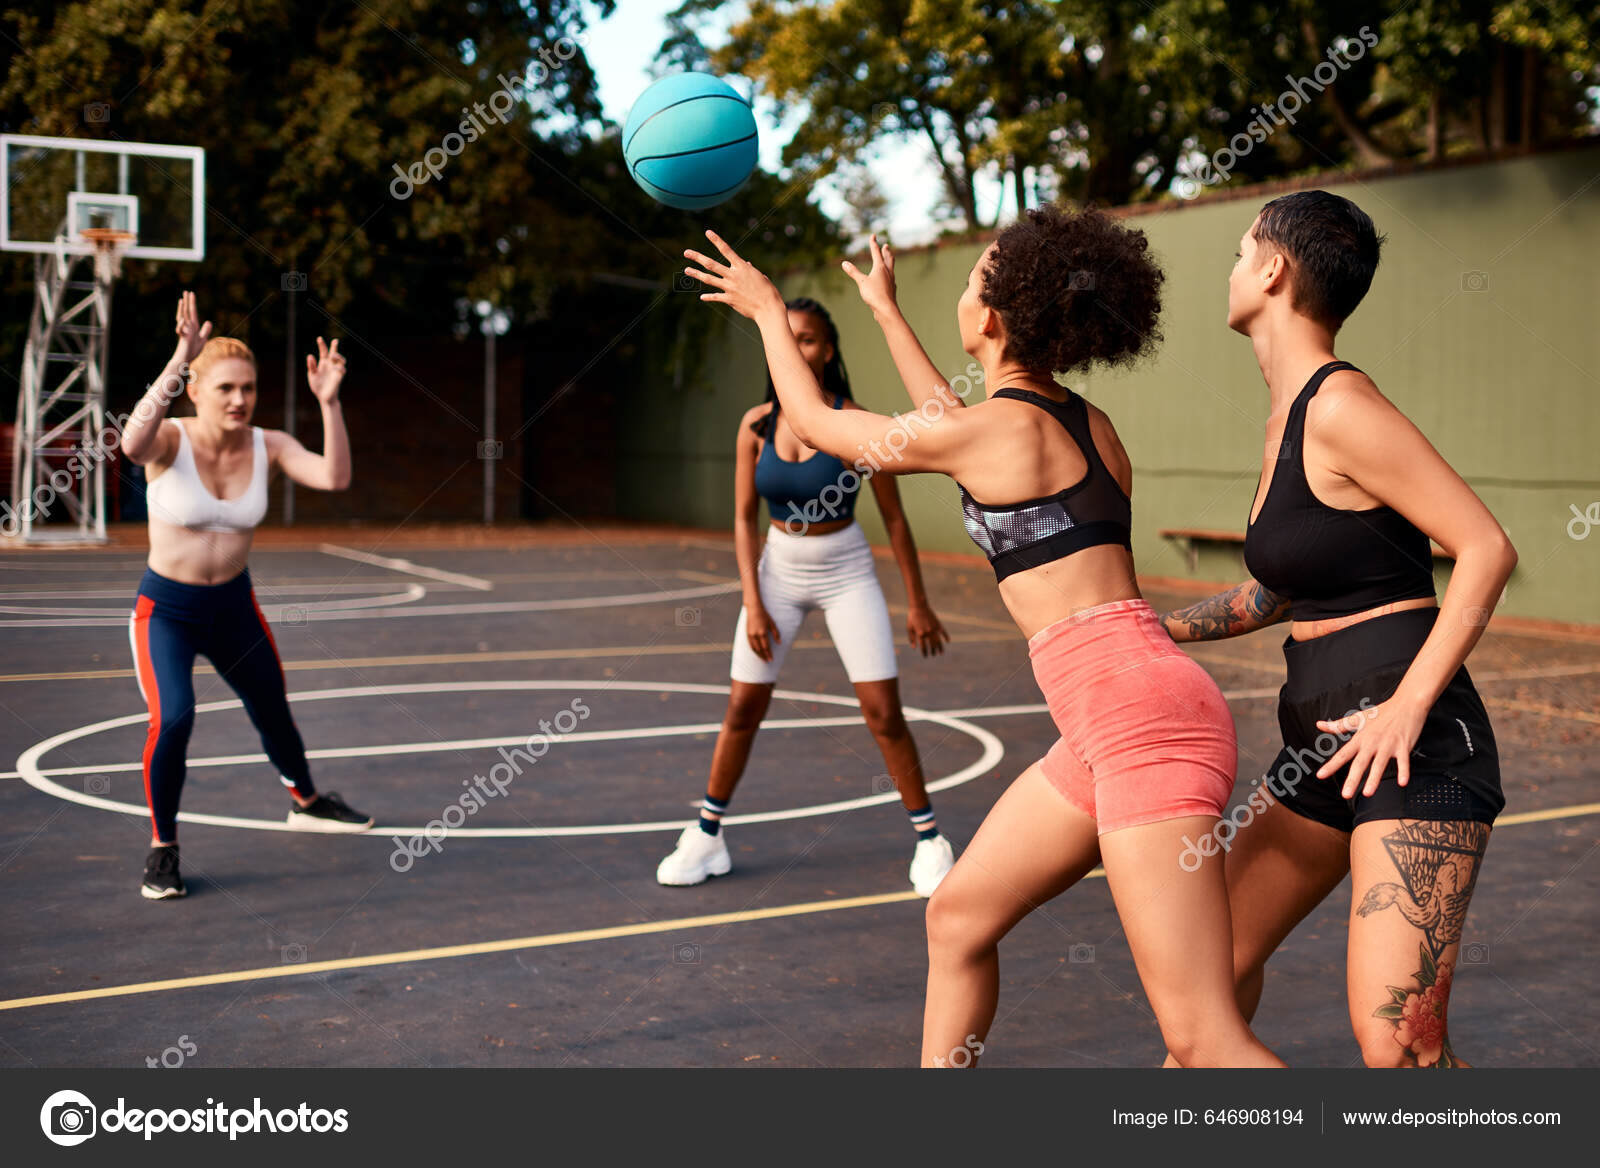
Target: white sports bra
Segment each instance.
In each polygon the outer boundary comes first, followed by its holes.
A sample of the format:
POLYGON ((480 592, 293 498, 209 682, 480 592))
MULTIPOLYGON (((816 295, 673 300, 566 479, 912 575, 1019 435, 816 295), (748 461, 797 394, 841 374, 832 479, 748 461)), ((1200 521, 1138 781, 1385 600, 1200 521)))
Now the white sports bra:
POLYGON ((192 448, 183 424, 176 421, 180 434, 178 453, 170 467, 148 484, 146 498, 150 515, 170 524, 197 530, 217 532, 247 532, 258 526, 265 516, 268 502, 267 481, 268 461, 264 433, 260 427, 253 427, 253 455, 251 479, 244 493, 236 499, 217 499, 204 484, 197 471, 192 448))

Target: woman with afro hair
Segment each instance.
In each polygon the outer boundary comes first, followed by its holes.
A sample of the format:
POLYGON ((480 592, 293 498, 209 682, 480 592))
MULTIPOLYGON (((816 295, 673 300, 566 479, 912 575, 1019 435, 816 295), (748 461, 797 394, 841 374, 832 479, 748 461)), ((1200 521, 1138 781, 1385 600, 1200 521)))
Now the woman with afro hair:
POLYGON ((1057 382, 1055 375, 1130 363, 1157 344, 1162 278, 1142 234, 1095 210, 1073 213, 1047 206, 1003 230, 975 262, 955 311, 962 347, 981 366, 987 399, 969 407, 940 374, 897 307, 893 255, 873 238, 871 271, 844 265, 879 324, 915 409, 901 416, 828 409, 790 330, 783 300, 768 279, 709 231, 722 261, 688 250, 689 273, 710 287, 701 299, 727 304, 758 324, 783 414, 802 442, 845 459, 870 451, 890 474, 940 472, 958 480, 967 530, 994 567, 1001 597, 1028 643, 1032 666, 1061 738, 1004 792, 928 906, 929 971, 921 1064, 970 1066, 995 1016, 999 984, 998 943, 1018 921, 1102 864, 1138 970, 1168 1049, 1183 1066, 1283 1066, 1250 1032, 1233 996, 1232 931, 1221 865, 1187 873, 1178 863, 1187 841, 1215 830, 1234 781, 1237 750, 1232 718, 1217 684, 1173 643, 1137 587, 1130 547, 1131 465, 1106 414, 1057 382))

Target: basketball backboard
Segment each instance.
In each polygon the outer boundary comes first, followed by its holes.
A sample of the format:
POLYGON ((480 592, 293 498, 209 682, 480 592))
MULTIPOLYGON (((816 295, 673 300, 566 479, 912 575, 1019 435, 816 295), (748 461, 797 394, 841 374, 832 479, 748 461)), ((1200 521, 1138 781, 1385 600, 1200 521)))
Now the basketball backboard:
POLYGON ((133 232, 135 240, 122 254, 132 258, 197 261, 204 257, 204 150, 199 147, 11 134, 0 135, 0 250, 16 252, 90 254, 94 246, 80 234, 87 227, 133 232))

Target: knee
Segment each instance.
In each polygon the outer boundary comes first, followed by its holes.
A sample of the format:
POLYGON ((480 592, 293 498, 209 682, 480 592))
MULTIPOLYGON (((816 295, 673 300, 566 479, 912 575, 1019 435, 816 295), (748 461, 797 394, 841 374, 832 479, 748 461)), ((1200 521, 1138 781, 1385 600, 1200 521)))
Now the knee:
POLYGON ((196 720, 192 706, 179 710, 163 710, 156 725, 158 735, 161 740, 187 741, 196 720))
POLYGON ((1366 1030, 1357 1034, 1364 1066, 1375 1069, 1398 1068, 1417 1065, 1407 1048, 1398 1041, 1394 1030, 1386 1028, 1382 1030, 1366 1030))
POLYGON ((1183 1068, 1228 1066, 1225 1053, 1234 1050, 1240 1034, 1241 1020, 1227 1016, 1225 1012, 1197 1003, 1194 1009, 1165 1009, 1159 1020, 1163 1038, 1170 1056, 1183 1068))
POLYGON ((909 732, 903 713, 898 704, 881 701, 865 701, 861 707, 863 718, 870 732, 877 738, 899 738, 909 732))
POLYGON ((978 957, 993 949, 998 940, 984 925, 979 915, 974 912, 947 877, 929 900, 926 910, 926 925, 930 960, 963 961, 978 957))
POLYGON ((730 700, 724 719, 724 729, 735 732, 752 733, 758 730, 765 712, 766 702, 759 699, 744 697, 735 697, 730 700))

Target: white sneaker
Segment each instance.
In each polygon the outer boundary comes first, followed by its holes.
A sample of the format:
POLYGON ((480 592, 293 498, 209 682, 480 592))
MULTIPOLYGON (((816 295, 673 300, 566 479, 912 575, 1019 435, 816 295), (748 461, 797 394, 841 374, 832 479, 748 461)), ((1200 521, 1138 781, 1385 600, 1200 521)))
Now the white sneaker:
POLYGON ((700 884, 710 876, 727 875, 731 869, 731 860, 721 830, 715 835, 707 834, 695 823, 684 830, 674 851, 660 862, 656 875, 659 884, 670 886, 688 886, 700 884))
POLYGON ((953 847, 943 835, 938 835, 931 839, 918 841, 909 872, 910 880, 915 891, 923 897, 930 897, 954 864, 953 847))

